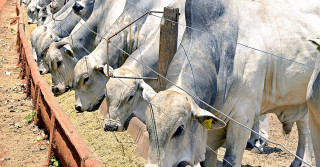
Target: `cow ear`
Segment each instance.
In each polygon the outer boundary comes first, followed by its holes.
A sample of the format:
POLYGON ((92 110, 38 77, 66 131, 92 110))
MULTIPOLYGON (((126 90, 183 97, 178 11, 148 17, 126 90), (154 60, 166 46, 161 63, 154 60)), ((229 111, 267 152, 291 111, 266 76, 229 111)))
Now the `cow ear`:
POLYGON ((191 111, 192 113, 201 125, 203 125, 207 130, 216 129, 220 129, 226 126, 225 122, 220 119, 214 115, 210 112, 206 110, 200 108, 197 104, 193 102, 193 104, 191 106, 191 111))
MULTIPOLYGON (((106 77, 110 77, 109 76, 107 72, 108 66, 107 63, 103 68, 103 73, 104 73, 106 77)), ((110 65, 109 68, 109 73, 113 71, 113 69, 110 65)))
POLYGON ((143 98, 147 100, 147 101, 151 101, 152 98, 157 94, 151 86, 146 83, 141 79, 141 80, 138 84, 138 86, 141 90, 142 88, 142 94, 143 98))
POLYGON ((94 68, 97 72, 104 73, 104 66, 102 65, 96 65, 94 68))
POLYGON ((63 46, 65 49, 65 53, 66 55, 72 57, 70 58, 74 58, 74 54, 70 45, 68 44, 67 44, 63 46))

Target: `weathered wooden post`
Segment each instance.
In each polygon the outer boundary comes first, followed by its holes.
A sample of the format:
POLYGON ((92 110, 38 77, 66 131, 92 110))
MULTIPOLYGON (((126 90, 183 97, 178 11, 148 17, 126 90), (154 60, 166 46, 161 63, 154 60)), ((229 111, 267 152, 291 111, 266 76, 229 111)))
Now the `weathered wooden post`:
MULTIPOLYGON (((179 8, 165 7, 163 17, 160 26, 160 39, 159 54, 158 71, 161 75, 166 76, 168 68, 173 57, 177 50, 178 27, 178 24, 175 22, 178 22, 179 14, 179 8)), ((159 75, 158 80, 158 91, 161 91, 165 89, 165 87, 166 81, 162 78, 159 75)))

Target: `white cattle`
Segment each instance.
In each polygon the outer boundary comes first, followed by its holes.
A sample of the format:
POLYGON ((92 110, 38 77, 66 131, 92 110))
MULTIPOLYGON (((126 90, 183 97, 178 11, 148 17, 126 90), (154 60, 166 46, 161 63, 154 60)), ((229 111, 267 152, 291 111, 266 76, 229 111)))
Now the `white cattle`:
MULTIPOLYGON (((46 41, 38 40, 42 34, 43 35, 46 32, 50 32, 56 29, 61 32, 63 33, 67 33, 64 31, 63 31, 61 27, 69 25, 67 24, 63 25, 60 23, 64 22, 67 22, 66 18, 71 17, 72 11, 72 6, 74 3, 74 1, 69 1, 60 11, 53 15, 55 16, 56 20, 52 20, 46 24, 39 26, 35 29, 33 31, 31 34, 30 39, 31 43, 33 47, 32 49, 34 58, 38 63, 38 67, 42 59, 42 52, 45 51, 46 51, 47 46, 43 45, 45 47, 41 47, 41 45, 42 43, 46 43, 46 41)), ((53 40, 57 40, 56 36, 51 36, 53 37, 48 36, 53 40)), ((71 18, 71 19, 75 20, 75 17, 80 20, 80 17, 76 16, 71 18)))
POLYGON ((73 75, 73 70, 77 62, 86 55, 93 51, 102 39, 90 30, 96 31, 99 34, 105 34, 106 32, 117 19, 122 12, 125 4, 125 0, 109 0, 105 1, 101 0, 95 0, 94 11, 82 27, 60 42, 58 43, 53 43, 49 48, 48 54, 45 60, 45 64, 56 64, 58 60, 61 62, 62 66, 52 66, 51 72, 52 76, 53 90, 54 94, 59 95, 65 91, 67 87, 72 87, 74 74, 73 75))
MULTIPOLYGON (((171 63, 168 71, 167 78, 180 87, 189 92, 189 95, 169 82, 166 90, 159 92, 153 97, 147 97, 154 104, 153 108, 148 107, 146 113, 146 121, 150 139, 150 143, 148 165, 175 166, 185 161, 192 165, 205 159, 204 166, 215 166, 218 155, 206 148, 202 142, 207 141, 207 145, 215 151, 226 142, 226 152, 224 159, 223 166, 240 166, 243 153, 250 132, 225 116, 200 102, 202 100, 243 125, 251 127, 261 114, 271 112, 278 113, 278 117, 283 122, 285 131, 290 130, 291 122, 300 121, 302 125, 306 123, 306 100, 307 86, 312 73, 311 69, 296 63, 274 57, 246 47, 238 45, 235 52, 236 43, 243 43, 313 67, 317 53, 312 45, 308 43, 307 38, 316 33, 320 23, 319 10, 320 12, 320 1, 312 0, 307 3, 302 0, 289 0, 273 2, 241 0, 229 0, 209 1, 187 0, 186 5, 186 15, 187 25, 201 30, 188 29, 182 41, 182 46, 189 46, 179 48, 171 63), (205 127, 214 129, 207 134, 205 127), (222 129, 223 124, 222 119, 227 125, 222 129), (238 4, 238 10, 232 6, 238 4), (237 20, 239 24, 239 31, 237 27, 237 20), (196 138, 188 132, 195 134, 196 138), (210 112, 203 109, 210 109, 210 112)), ((299 133, 299 140, 304 148, 302 153, 296 152, 306 161, 310 161, 312 150, 305 140, 309 139, 310 133, 308 128, 301 128, 301 139, 299 133)), ((301 162, 294 161, 291 166, 300 166, 301 162)), ((307 127, 305 124, 300 127, 307 127)))
MULTIPOLYGON (((28 24, 33 24, 37 23, 37 22, 39 18, 40 10, 44 7, 48 6, 51 13, 52 10, 54 14, 55 13, 59 11, 62 7, 63 5, 67 3, 67 0, 56 0, 52 2, 50 1, 52 0, 30 0, 32 1, 27 1, 23 2, 27 5, 27 10, 28 24)), ((46 7, 45 9, 47 9, 46 7)), ((42 15, 41 17, 43 17, 42 15)))
MULTIPOLYGON (((107 60, 106 55, 106 42, 104 39, 91 54, 86 57, 86 59, 81 59, 74 68, 74 86, 76 98, 75 108, 79 111, 92 111, 98 109, 98 108, 105 96, 104 91, 107 80, 102 70, 99 70, 95 67, 100 67, 105 65, 107 60)), ((114 68, 120 67, 123 61, 121 60, 127 57, 119 48, 123 49, 130 54, 138 48, 150 37, 155 29, 154 27, 160 24, 160 19, 155 17, 144 17, 129 28, 126 29, 117 36, 111 39, 111 43, 109 49, 109 59, 110 65, 114 68)), ((168 5, 172 0, 155 1, 135 0, 130 2, 126 3, 124 11, 118 19, 106 33, 99 33, 101 34, 105 34, 104 37, 107 38, 111 36, 132 21, 138 18, 147 11, 162 11, 164 7, 168 5), (137 5, 141 8, 136 8, 137 5)))
MULTIPOLYGON (((146 93, 146 92, 150 91, 149 85, 151 85, 154 90, 157 86, 157 82, 153 80, 148 80, 145 82, 141 79, 132 79, 110 78, 106 84, 105 93, 107 105, 108 113, 106 116, 106 119, 104 129, 106 131, 123 131, 125 123, 130 119, 132 114, 137 117, 143 122, 145 122, 145 111, 148 104, 145 100, 135 93, 137 92, 141 95, 146 93)), ((159 49, 159 45, 160 27, 154 24, 154 30, 148 39, 134 52, 130 55, 136 59, 133 59, 129 57, 121 67, 116 69, 112 71, 113 75, 120 77, 156 77, 155 73, 153 73, 150 69, 145 67, 136 60, 140 60, 143 61, 144 65, 150 66, 153 71, 158 71, 159 49)), ((174 0, 170 5, 170 7, 179 8, 179 23, 185 24, 185 13, 184 15, 185 0, 174 0)), ((179 26, 178 32, 178 45, 180 44, 185 27, 183 26, 179 26)), ((107 78, 109 76, 104 69, 107 78)), ((108 68, 106 64, 105 69, 108 68)), ((156 17, 154 16, 147 16, 150 17, 156 17)), ((164 23, 165 19, 161 22, 164 23)))
POLYGON ((33 46, 33 53, 36 58, 39 69, 40 74, 45 74, 50 71, 50 64, 44 63, 43 59, 45 59, 48 49, 51 43, 60 41, 63 38, 69 36, 76 26, 80 28, 84 24, 82 20, 88 20, 87 15, 84 16, 80 15, 75 15, 74 10, 73 12, 72 6, 74 5, 74 1, 69 1, 58 13, 54 14, 55 20, 52 20, 47 24, 40 26, 32 33, 31 38, 31 42, 33 46))

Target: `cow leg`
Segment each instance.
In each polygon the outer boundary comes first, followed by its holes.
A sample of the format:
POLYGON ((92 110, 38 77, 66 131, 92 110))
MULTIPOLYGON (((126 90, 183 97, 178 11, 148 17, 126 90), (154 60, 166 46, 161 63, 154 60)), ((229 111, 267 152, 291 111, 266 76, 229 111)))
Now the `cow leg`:
MULTIPOLYGON (((259 140, 259 141, 255 143, 255 145, 252 151, 250 152, 258 153, 262 153, 264 148, 267 144, 267 143, 265 139, 268 139, 269 139, 268 134, 268 129, 269 131, 268 124, 268 119, 267 114, 266 114, 259 116, 259 134, 263 137, 266 138, 264 139, 259 137, 258 136, 259 140)), ((255 129, 252 130, 255 130, 257 132, 255 129)))
MULTIPOLYGON (((246 149, 249 150, 253 149, 255 147, 256 143, 259 139, 259 136, 255 133, 251 132, 251 135, 249 139, 248 140, 247 144, 246 149)), ((255 122, 252 129, 257 132, 259 131, 260 121, 259 119, 259 121, 255 121, 255 122)))
MULTIPOLYGON (((230 120, 228 123, 227 127, 226 144, 226 152, 224 157, 223 166, 233 166, 240 167, 241 165, 242 158, 246 145, 248 139, 250 134, 250 131, 234 122, 230 120)), ((239 111, 234 117, 235 120, 244 125, 248 127, 252 127, 254 122, 254 117, 256 117, 252 114, 248 114, 244 112, 239 111), (247 115, 242 115, 245 113, 247 115)))
MULTIPOLYGON (((300 157, 305 161, 311 164, 313 149, 312 147, 311 136, 308 124, 308 114, 306 114, 303 118, 296 122, 297 124, 298 134, 299 138, 298 145, 296 153, 296 155, 300 157)), ((291 165, 293 167, 305 166, 305 164, 302 164, 302 163, 299 159, 295 158, 291 165)))
POLYGON ((224 128, 219 130, 215 130, 211 133, 208 133, 207 145, 211 148, 210 150, 209 148, 207 148, 205 156, 205 161, 202 163, 200 164, 204 167, 215 167, 217 164, 217 158, 218 148, 220 148, 225 142, 225 140, 226 128, 224 128), (211 151, 212 148, 215 152, 211 151))

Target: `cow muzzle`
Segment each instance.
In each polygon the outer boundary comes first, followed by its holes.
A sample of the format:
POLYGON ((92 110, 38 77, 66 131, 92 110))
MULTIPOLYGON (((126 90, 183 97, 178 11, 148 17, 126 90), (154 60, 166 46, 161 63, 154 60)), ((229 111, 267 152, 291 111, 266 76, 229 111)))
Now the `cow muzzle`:
POLYGON ((73 9, 75 12, 79 12, 84 9, 84 7, 78 3, 75 3, 73 7, 73 9))
POLYGON ((79 112, 83 112, 82 107, 81 105, 75 105, 75 110, 79 112))
POLYGON ((53 94, 57 96, 63 94, 65 92, 69 91, 70 90, 70 86, 64 87, 66 88, 62 88, 60 87, 59 89, 59 86, 53 86, 52 88, 52 92, 55 93, 53 94))
POLYGON ((104 130, 107 131, 121 131, 122 129, 121 123, 118 121, 116 121, 112 119, 107 119, 104 126, 104 130))

